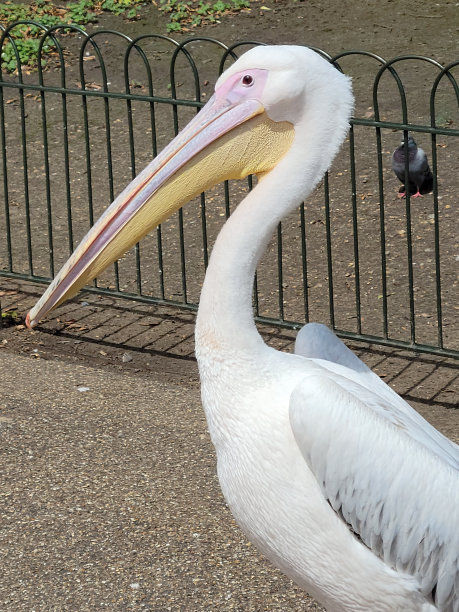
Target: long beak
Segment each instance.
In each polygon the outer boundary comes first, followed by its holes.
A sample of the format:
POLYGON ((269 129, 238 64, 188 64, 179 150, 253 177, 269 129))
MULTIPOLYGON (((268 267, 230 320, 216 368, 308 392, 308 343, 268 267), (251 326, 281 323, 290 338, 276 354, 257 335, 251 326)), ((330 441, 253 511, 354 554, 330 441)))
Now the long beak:
POLYGON ((269 119, 259 100, 251 99, 235 102, 217 92, 185 128, 120 194, 89 231, 40 299, 27 315, 26 324, 31 329, 51 310, 74 295, 108 266, 121 256, 149 232, 196 195, 224 180, 245 177, 252 173, 264 173, 272 169, 290 146, 293 139, 293 127, 288 123, 276 123, 269 119))

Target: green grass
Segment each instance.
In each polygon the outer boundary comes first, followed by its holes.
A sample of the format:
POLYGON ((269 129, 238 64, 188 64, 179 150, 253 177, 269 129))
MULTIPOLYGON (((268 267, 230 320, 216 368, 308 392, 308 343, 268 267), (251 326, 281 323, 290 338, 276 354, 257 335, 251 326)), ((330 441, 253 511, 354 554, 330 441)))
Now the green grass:
MULTIPOLYGON (((97 18, 104 10, 131 19, 136 18, 142 0, 80 0, 64 5, 48 0, 36 0, 31 3, 14 3, 8 2, 0 3, 0 24, 6 27, 18 21, 25 20, 33 20, 47 27, 51 27, 60 24, 74 24, 84 28, 86 24, 97 21, 97 18)), ((40 39, 43 33, 42 29, 31 24, 22 24, 15 27, 11 33, 15 40, 15 44, 21 66, 27 70, 36 68, 38 64, 40 39)), ((1 67, 8 72, 15 72, 17 68, 17 58, 13 45, 9 42, 5 42, 1 50, 1 67)), ((40 61, 42 66, 46 65, 46 58, 53 54, 53 44, 51 40, 43 48, 43 53, 40 61)))
POLYGON ((0 329, 4 327, 8 327, 19 324, 21 320, 20 316, 16 310, 8 310, 2 311, 0 306, 0 329))
POLYGON ((158 9, 169 16, 169 22, 166 27, 168 32, 172 32, 189 31, 190 28, 206 24, 218 22, 224 15, 231 14, 250 8, 250 4, 249 0, 230 0, 230 2, 226 2, 222 0, 212 3, 201 0, 159 0, 158 9))
MULTIPOLYGON (((214 3, 203 0, 79 0, 66 4, 51 0, 36 0, 31 3, 13 3, 9 1, 0 3, 0 24, 5 27, 21 20, 32 20, 49 27, 60 24, 74 24, 83 28, 89 23, 97 21, 99 15, 105 11, 131 20, 138 18, 141 5, 153 5, 168 17, 167 32, 186 32, 195 27, 218 22, 224 15, 233 14, 250 7, 250 0, 218 0, 214 3)), ((11 33, 15 40, 15 45, 22 70, 34 70, 40 62, 43 67, 55 51, 52 41, 47 42, 40 57, 39 52, 40 39, 44 30, 31 24, 15 26, 11 33)), ((17 69, 17 57, 13 45, 6 40, 1 50, 1 67, 8 72, 14 73, 17 69)))

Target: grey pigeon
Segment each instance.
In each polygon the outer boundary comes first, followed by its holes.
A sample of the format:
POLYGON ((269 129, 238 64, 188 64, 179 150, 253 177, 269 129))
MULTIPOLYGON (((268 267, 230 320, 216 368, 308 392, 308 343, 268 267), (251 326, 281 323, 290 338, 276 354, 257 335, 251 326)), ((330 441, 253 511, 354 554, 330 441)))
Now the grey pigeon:
MULTIPOLYGON (((431 192, 433 188, 433 176, 429 166, 427 157, 424 151, 418 147, 414 139, 410 135, 408 138, 408 157, 409 161, 408 172, 409 183, 408 187, 410 196, 416 198, 431 192)), ((405 150, 404 140, 402 139, 401 144, 394 152, 392 156, 392 168, 397 177, 403 184, 399 191, 398 197, 402 198, 406 196, 405 173, 405 150)))

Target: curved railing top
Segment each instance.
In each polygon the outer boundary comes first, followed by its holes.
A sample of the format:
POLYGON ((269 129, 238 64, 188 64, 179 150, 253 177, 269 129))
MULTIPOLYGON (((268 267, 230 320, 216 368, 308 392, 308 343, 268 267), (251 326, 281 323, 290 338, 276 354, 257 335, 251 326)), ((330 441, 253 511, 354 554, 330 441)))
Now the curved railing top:
MULTIPOLYGON (((56 87, 69 88, 67 74, 72 71, 73 84, 77 74, 79 82, 75 88, 108 96, 127 95, 140 99, 155 97, 161 101, 176 101, 196 107, 201 106, 203 74, 208 85, 242 52, 253 46, 265 44, 260 41, 240 41, 229 46, 218 40, 208 37, 193 37, 179 42, 168 36, 157 34, 143 34, 135 38, 112 30, 98 30, 90 34, 79 27, 65 24, 46 27, 36 22, 21 21, 6 27, 0 26, 0 57, 14 58, 15 67, 14 74, 9 73, 3 59, 0 78, 4 84, 13 81, 43 88, 45 81, 54 81, 56 87), (23 31, 20 27, 29 24, 40 30, 36 72, 32 72, 24 62, 22 53, 23 31), (113 71, 113 47, 117 47, 116 78, 109 77, 113 71), (144 84, 142 93, 132 90, 132 82, 144 84), (90 86, 95 78, 99 84, 97 88, 90 86), (169 83, 165 83, 164 74, 169 74, 169 83), (107 45, 107 37, 117 43, 107 45)), ((448 130, 437 123, 436 110, 447 96, 459 108, 458 59, 445 66, 426 56, 406 55, 388 59, 369 51, 350 50, 331 55, 319 48, 311 47, 345 73, 351 60, 351 73, 357 60, 368 62, 365 66, 365 86, 357 97, 362 106, 372 108, 373 116, 369 121, 395 128, 410 126, 415 132, 419 117, 412 120, 410 110, 424 98, 425 114, 429 119, 431 130, 448 130), (392 98, 397 97, 398 101, 392 103, 393 109, 383 110, 388 88, 394 88, 392 98), (388 119, 396 107, 402 116, 388 119), (415 75, 424 70, 423 76, 416 80, 415 75), (415 100, 415 104, 409 103, 410 96, 415 100)), ((357 107, 356 116, 363 115, 357 107)), ((358 120, 365 124, 365 116, 358 120)), ((360 84, 356 78, 355 89, 360 84)))

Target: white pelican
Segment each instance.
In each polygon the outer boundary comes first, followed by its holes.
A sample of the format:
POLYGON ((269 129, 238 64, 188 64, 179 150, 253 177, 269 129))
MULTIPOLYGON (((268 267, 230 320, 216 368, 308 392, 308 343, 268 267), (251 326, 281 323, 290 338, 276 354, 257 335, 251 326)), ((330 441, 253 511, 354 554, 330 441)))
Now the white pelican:
POLYGON ((252 542, 277 566, 331 611, 459 611, 459 496, 458 447, 432 427, 356 357, 326 327, 309 324, 300 332, 295 354, 281 353, 263 344, 252 317, 252 285, 255 268, 278 222, 310 193, 329 166, 346 135, 353 99, 349 80, 316 53, 300 46, 257 47, 245 54, 219 78, 212 99, 160 155, 127 187, 90 231, 26 319, 33 327, 48 311, 72 295, 167 216, 200 191, 224 179, 257 174, 262 178, 226 223, 215 244, 202 291, 196 327, 196 349, 202 385, 202 398, 211 437, 216 449, 221 488, 233 515, 252 542))

